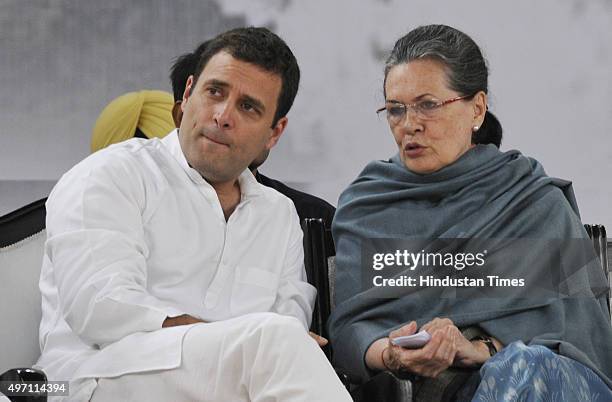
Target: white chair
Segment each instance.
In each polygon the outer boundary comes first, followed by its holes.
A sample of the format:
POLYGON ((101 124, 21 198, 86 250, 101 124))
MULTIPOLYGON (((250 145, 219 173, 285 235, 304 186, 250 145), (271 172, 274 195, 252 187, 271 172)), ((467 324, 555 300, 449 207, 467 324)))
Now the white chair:
MULTIPOLYGON (((46 236, 45 229, 45 209, 44 204, 45 198, 23 207, 0 218, 0 316, 2 320, 0 327, 0 381, 46 381, 44 373, 30 369, 40 356, 39 335, 39 326, 41 318, 41 297, 38 285, 46 236)), ((9 397, 10 400, 21 401, 46 401, 46 396, 34 396, 26 398, 9 397)))

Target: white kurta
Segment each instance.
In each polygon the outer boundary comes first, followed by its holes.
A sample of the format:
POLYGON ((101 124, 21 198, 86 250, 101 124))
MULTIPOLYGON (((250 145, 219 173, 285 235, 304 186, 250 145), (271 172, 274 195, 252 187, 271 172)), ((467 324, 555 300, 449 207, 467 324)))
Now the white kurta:
POLYGON ((226 223, 216 191, 184 159, 176 130, 162 140, 133 139, 110 147, 91 155, 64 175, 53 190, 47 201, 47 239, 40 283, 43 316, 40 328, 41 357, 36 365, 46 372, 50 380, 71 380, 71 396, 90 395, 96 384, 92 378, 117 376, 128 373, 175 368, 180 364, 182 339, 188 327, 176 327, 157 331, 166 317, 187 314, 209 321, 219 321, 254 312, 274 312, 295 317, 308 329, 316 290, 307 283, 303 263, 302 234, 293 202, 274 190, 260 185, 247 169, 239 178, 241 201, 226 223), (132 358, 123 359, 127 350, 132 358))

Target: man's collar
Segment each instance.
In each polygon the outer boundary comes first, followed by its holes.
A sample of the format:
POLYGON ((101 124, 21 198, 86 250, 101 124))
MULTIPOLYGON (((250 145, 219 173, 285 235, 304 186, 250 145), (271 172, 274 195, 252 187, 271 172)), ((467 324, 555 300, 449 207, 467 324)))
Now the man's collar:
MULTIPOLYGON (((161 141, 165 147, 175 159, 194 183, 197 185, 202 185, 213 188, 200 174, 197 170, 193 169, 188 163, 180 145, 178 134, 178 129, 175 129, 162 139, 161 141)), ((238 178, 239 185, 241 193, 241 199, 244 200, 263 194, 262 188, 248 168, 242 172, 238 178)))

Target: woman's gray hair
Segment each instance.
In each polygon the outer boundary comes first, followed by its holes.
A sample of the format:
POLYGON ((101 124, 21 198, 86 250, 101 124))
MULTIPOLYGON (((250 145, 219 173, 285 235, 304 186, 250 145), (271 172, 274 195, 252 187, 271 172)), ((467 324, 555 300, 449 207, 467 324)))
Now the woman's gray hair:
MULTIPOLYGON (((392 68, 398 65, 421 59, 431 59, 441 62, 445 69, 449 88, 455 91, 461 96, 472 96, 481 91, 488 94, 488 69, 487 64, 478 45, 466 34, 454 28, 444 25, 428 25, 416 28, 398 40, 385 64, 385 79, 383 89, 386 85, 387 75, 392 68)), ((497 118, 487 111, 484 122, 473 138, 473 143, 491 143, 499 147, 502 136, 502 128, 497 118)))

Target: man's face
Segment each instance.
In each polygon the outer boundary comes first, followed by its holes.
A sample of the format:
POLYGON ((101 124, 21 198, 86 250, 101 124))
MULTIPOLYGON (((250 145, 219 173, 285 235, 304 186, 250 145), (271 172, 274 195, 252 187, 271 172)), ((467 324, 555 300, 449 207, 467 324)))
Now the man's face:
POLYGON ((181 147, 189 164, 211 183, 220 183, 233 182, 241 173, 259 154, 275 145, 287 124, 286 116, 282 118, 271 128, 282 83, 281 76, 266 71, 255 65, 238 60, 222 50, 211 58, 200 75, 195 86, 193 86, 193 76, 188 79, 182 105, 183 116, 180 124, 179 137, 181 147))

